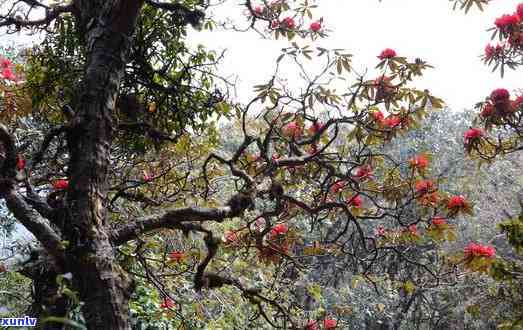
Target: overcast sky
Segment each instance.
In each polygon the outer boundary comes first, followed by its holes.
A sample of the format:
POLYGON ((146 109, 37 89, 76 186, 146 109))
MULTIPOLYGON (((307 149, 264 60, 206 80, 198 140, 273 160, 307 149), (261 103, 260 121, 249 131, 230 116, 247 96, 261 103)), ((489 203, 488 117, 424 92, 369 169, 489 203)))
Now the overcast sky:
MULTIPOLYGON (((504 87, 510 90, 523 87, 521 71, 507 71, 504 78, 500 77, 499 72, 491 73, 491 69, 483 65, 479 57, 490 38, 491 33, 485 31, 492 26, 495 19, 503 14, 514 12, 520 0, 495 0, 481 13, 476 7, 466 15, 460 11, 453 11, 448 0, 384 0, 380 3, 376 0, 319 0, 318 17, 323 16, 326 28, 330 29, 329 37, 314 44, 335 48, 344 48, 354 55, 354 63, 357 68, 373 67, 378 63, 376 57, 383 48, 394 48, 400 56, 411 58, 420 57, 434 66, 416 86, 422 89, 427 88, 435 95, 443 98, 449 107, 455 110, 470 108, 495 88, 504 87)), ((219 32, 192 32, 190 40, 203 44, 212 49, 229 49, 221 73, 237 75, 240 79, 238 97, 242 100, 247 100, 252 94, 252 85, 267 81, 282 47, 287 47, 288 43, 271 40, 264 40, 253 33, 219 32)), ((242 13, 239 9, 230 8, 236 17, 242 13)))

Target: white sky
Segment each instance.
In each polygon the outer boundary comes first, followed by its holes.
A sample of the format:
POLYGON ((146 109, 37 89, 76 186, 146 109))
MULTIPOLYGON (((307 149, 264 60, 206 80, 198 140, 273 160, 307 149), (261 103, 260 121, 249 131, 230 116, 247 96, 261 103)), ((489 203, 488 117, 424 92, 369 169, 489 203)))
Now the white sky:
MULTIPOLYGON (((314 44, 332 48, 344 48, 354 55, 354 63, 357 69, 372 68, 378 63, 377 56, 383 48, 394 48, 400 56, 405 56, 412 59, 418 57, 435 66, 415 85, 420 89, 428 88, 435 95, 443 98, 449 107, 455 110, 469 108, 489 94, 492 89, 502 87, 512 90, 523 87, 521 69, 517 71, 507 70, 502 80, 499 72, 491 73, 491 69, 483 65, 479 57, 490 38, 491 33, 485 31, 493 25, 494 19, 506 13, 513 13, 520 0, 494 0, 482 13, 475 7, 466 15, 461 11, 453 11, 450 1, 444 0, 384 0, 380 3, 376 0, 319 0, 317 14, 324 17, 325 27, 331 31, 328 38, 314 42, 314 44)), ((289 46, 288 42, 264 40, 254 33, 205 31, 190 33, 190 40, 212 49, 229 49, 220 72, 227 75, 236 75, 240 78, 237 90, 239 99, 245 101, 252 97, 252 86, 267 81, 282 47, 289 46)), ((234 16, 241 15, 241 10, 236 7, 227 9, 227 14, 234 16)), ((298 44, 311 43, 310 39, 300 41, 298 44)))

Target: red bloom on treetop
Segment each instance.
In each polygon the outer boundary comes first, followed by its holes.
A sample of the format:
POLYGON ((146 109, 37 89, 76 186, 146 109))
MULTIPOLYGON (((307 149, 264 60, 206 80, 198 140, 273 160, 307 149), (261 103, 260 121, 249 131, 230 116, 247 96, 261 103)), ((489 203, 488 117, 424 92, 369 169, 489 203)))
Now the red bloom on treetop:
POLYGON ((516 13, 512 15, 505 14, 495 20, 495 23, 496 27, 503 31, 505 31, 510 28, 518 24, 520 20, 520 17, 516 13))
POLYGON ((166 296, 160 305, 160 308, 165 309, 170 309, 174 307, 175 305, 175 304, 173 300, 167 297, 166 296))
POLYGON ((519 96, 513 101, 512 102, 512 107, 516 110, 517 108, 523 104, 523 94, 519 96))
POLYGON ((354 207, 359 208, 361 207, 363 203, 361 198, 360 195, 357 195, 347 198, 347 204, 354 207))
POLYGON ((415 187, 416 192, 420 193, 421 194, 425 194, 431 192, 432 192, 435 190, 434 183, 430 180, 420 180, 416 182, 415 187))
POLYGON ((335 329, 337 325, 337 321, 333 319, 329 318, 326 318, 323 323, 325 329, 335 329))
POLYGON ((185 258, 185 255, 183 251, 173 251, 169 253, 169 259, 172 261, 180 262, 181 261, 185 258))
POLYGON ((321 21, 315 21, 310 24, 310 30, 314 32, 316 32, 320 31, 322 27, 321 25, 321 21))
POLYGON ((481 117, 485 118, 489 117, 494 114, 494 106, 490 103, 485 103, 482 110, 480 114, 481 117))
POLYGON ((255 6, 254 11, 257 15, 262 15, 264 10, 263 7, 258 5, 259 6, 255 6))
POLYGON ((294 29, 296 26, 294 19, 291 17, 285 17, 281 22, 282 26, 283 26, 289 29, 294 29))
POLYGON ((341 180, 335 182, 331 188, 331 192, 336 193, 340 191, 344 188, 347 183, 345 181, 341 180))
POLYGON ((496 46, 495 47, 490 44, 486 44, 488 45, 485 48, 485 59, 488 60, 489 60, 502 54, 503 52, 504 46, 500 44, 499 44, 496 46))
POLYGON ((302 134, 302 129, 298 124, 297 122, 293 121, 283 127, 282 131, 285 136, 297 138, 302 134))
POLYGON ((440 216, 437 216, 433 218, 431 222, 432 225, 437 227, 439 226, 446 225, 447 223, 445 218, 440 216))
POLYGON ((19 171, 20 171, 24 169, 26 165, 26 161, 21 155, 17 155, 17 159, 16 166, 19 171))
POLYGON ((471 142, 469 141, 475 139, 482 137, 483 135, 484 137, 484 132, 482 129, 478 128, 471 128, 465 132, 464 135, 465 143, 471 142))
POLYGON ((485 246, 478 244, 473 243, 471 242, 465 247, 464 252, 467 257, 484 257, 491 258, 495 256, 495 251, 494 247, 490 246, 485 246))
POLYGON ((67 189, 69 184, 68 180, 63 179, 59 179, 55 181, 54 181, 52 185, 55 190, 60 190, 67 189))
POLYGON ((392 115, 392 116, 387 117, 383 122, 385 126, 392 128, 393 128, 400 124, 401 123, 401 119, 400 117, 396 115, 392 115))
POLYGON ((523 19, 523 3, 520 3, 517 7, 517 8, 516 12, 521 19, 523 19))
POLYGON ((426 155, 422 154, 416 156, 410 160, 409 161, 411 167, 420 168, 418 169, 423 169, 427 167, 429 163, 429 161, 426 155))
POLYGON ((12 80, 12 81, 16 80, 16 77, 10 68, 5 68, 4 70, 3 68, 2 74, 3 78, 8 80, 12 80))
POLYGON ((389 59, 396 57, 397 54, 396 54, 395 50, 388 48, 386 48, 381 52, 379 56, 377 56, 380 60, 389 59))
POLYGON ((510 94, 509 91, 503 88, 499 88, 494 90, 491 92, 490 98, 494 103, 507 100, 510 98, 510 94))
POLYGON ((380 111, 374 111, 370 113, 374 120, 379 122, 383 122, 384 118, 385 118, 383 113, 380 111))
POLYGON ((450 209, 462 208, 467 206, 467 202, 465 198, 463 196, 459 195, 460 196, 456 195, 450 198, 448 202, 447 207, 450 209))
POLYGON ((9 59, 1 57, 0 58, 0 68, 4 69, 9 68, 12 64, 12 63, 9 59))
POLYGON ((305 330, 320 330, 318 324, 315 320, 309 320, 306 325, 305 328, 305 330))
POLYGON ((288 232, 288 227, 286 224, 282 223, 283 224, 278 224, 273 227, 270 232, 271 236, 285 235, 284 234, 288 232))
POLYGON ((363 180, 364 179, 369 178, 371 177, 373 173, 372 168, 368 165, 364 165, 366 166, 361 166, 357 168, 355 175, 356 178, 359 179, 363 180))

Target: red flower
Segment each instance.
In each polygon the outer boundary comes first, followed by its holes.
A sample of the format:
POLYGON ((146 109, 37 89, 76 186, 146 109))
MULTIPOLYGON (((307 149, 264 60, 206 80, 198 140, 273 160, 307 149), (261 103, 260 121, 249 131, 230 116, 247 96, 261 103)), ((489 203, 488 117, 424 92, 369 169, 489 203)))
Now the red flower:
POLYGON ((291 17, 285 17, 281 22, 281 24, 282 26, 287 28, 288 29, 294 29, 296 26, 294 19, 291 17))
POLYGON ((316 32, 320 31, 322 27, 321 25, 321 21, 315 21, 317 22, 312 22, 310 25, 310 30, 314 32, 316 32))
POLYGON ((22 157, 23 156, 17 155, 17 159, 16 166, 19 171, 21 171, 25 168, 26 164, 26 160, 22 157))
POLYGON ((302 129, 298 124, 297 122, 293 121, 283 127, 282 131, 285 136, 297 138, 303 133, 302 130, 302 129))
POLYGON ((333 193, 337 193, 343 189, 347 184, 345 181, 341 180, 335 182, 331 188, 331 192, 333 193))
POLYGON ((480 114, 481 117, 485 118, 489 117, 494 114, 494 106, 490 103, 485 103, 482 110, 480 114))
POLYGON ((357 168, 355 176, 358 179, 363 180, 371 177, 373 174, 372 168, 368 165, 366 165, 357 168))
POLYGON ((354 207, 359 208, 362 206, 362 202, 363 203, 361 198, 360 195, 357 195, 347 198, 347 204, 354 207))
POLYGON ((384 119, 384 114, 380 111, 374 111, 370 113, 374 120, 381 123, 384 119))
POLYGON ((280 235, 284 235, 288 231, 288 227, 286 224, 282 223, 283 224, 278 224, 273 227, 270 232, 270 234, 272 237, 280 235))
POLYGON ((393 128, 400 124, 401 123, 401 119, 400 117, 396 115, 392 115, 392 116, 387 117, 383 122, 385 126, 392 128, 393 128))
POLYGON ((377 56, 380 60, 389 59, 396 57, 397 54, 396 54, 395 50, 388 48, 386 48, 381 52, 379 56, 377 56))
POLYGON ((334 329, 336 328, 337 324, 336 320, 330 318, 326 318, 323 323, 325 329, 334 329))
POLYGON ((437 216, 433 218, 431 222, 432 225, 437 227, 442 226, 447 224, 445 217, 437 216))
POLYGON ((228 244, 234 244, 238 242, 238 237, 236 232, 232 231, 226 231, 224 234, 225 242, 228 244))
POLYGON ((497 28, 503 31, 506 31, 519 23, 520 19, 520 17, 516 13, 512 15, 505 14, 495 20, 495 24, 497 28))
POLYGON ((173 251, 169 253, 169 257, 170 261, 180 262, 181 261, 185 258, 185 255, 183 251, 173 251))
POLYGON ((308 131, 309 129, 310 134, 315 134, 322 129, 323 129, 324 126, 325 125, 318 121, 316 121, 309 127, 308 131))
POLYGON ((160 303, 160 308, 165 309, 170 309, 174 307, 175 305, 174 301, 171 299, 167 297, 166 296, 161 304, 160 303))
POLYGON ((510 94, 509 91, 503 88, 498 88, 500 89, 495 89, 495 90, 491 92, 490 99, 495 103, 501 101, 505 101, 509 99, 510 98, 510 94))
POLYGON ((271 23, 271 26, 269 26, 273 29, 277 29, 279 26, 279 22, 277 20, 273 20, 271 23))
POLYGON ((433 191, 435 190, 434 183, 430 180, 420 180, 416 182, 415 187, 416 192, 423 195, 433 191))
POLYGON ((11 70, 10 68, 5 68, 4 70, 3 68, 2 74, 3 78, 7 80, 15 81, 16 80, 16 76, 14 74, 11 70))
POLYGON ((465 247, 464 252, 465 256, 470 258, 473 257, 484 257, 491 258, 495 256, 495 251, 494 247, 490 246, 485 246, 478 244, 473 243, 471 242, 465 247))
POLYGON ((416 156, 410 160, 409 161, 411 167, 416 168, 423 169, 427 167, 429 163, 429 161, 426 155, 422 154, 416 156))
POLYGON ((520 3, 517 7, 517 8, 516 12, 519 17, 523 19, 523 3, 520 3))
POLYGON ((451 209, 463 208, 467 206, 467 202, 465 198, 463 196, 459 195, 460 196, 455 195, 450 198, 447 204, 447 206, 450 210, 451 209))
POLYGON ((1 57, 0 58, 0 68, 3 69, 9 68, 12 64, 12 63, 9 59, 1 57))
POLYGON ((317 322, 313 320, 309 320, 306 325, 305 328, 305 330, 320 330, 317 322))
POLYGON ((257 15, 262 15, 264 10, 263 7, 259 6, 255 6, 254 11, 257 15))
POLYGON ((489 61, 490 60, 493 58, 500 56, 503 53, 504 47, 505 49, 504 45, 499 44, 496 46, 495 47, 489 44, 487 44, 487 45, 485 48, 485 60, 489 61))
POLYGON ((465 132, 464 135, 465 143, 467 144, 472 140, 474 140, 484 136, 484 132, 482 129, 478 128, 471 128, 465 132))
POLYGON ((54 189, 57 190, 62 190, 67 189, 69 184, 68 180, 61 179, 54 181, 52 184, 54 189))

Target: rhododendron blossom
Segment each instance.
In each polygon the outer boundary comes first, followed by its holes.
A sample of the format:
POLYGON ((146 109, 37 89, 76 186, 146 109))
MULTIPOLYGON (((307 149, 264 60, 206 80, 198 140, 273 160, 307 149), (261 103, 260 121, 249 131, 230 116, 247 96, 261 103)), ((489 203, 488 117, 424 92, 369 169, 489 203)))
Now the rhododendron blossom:
POLYGON ((288 231, 288 227, 286 224, 282 223, 283 224, 278 224, 273 227, 270 232, 270 234, 272 237, 280 235, 284 235, 288 231))
POLYGON ((517 6, 516 13, 520 18, 521 19, 523 19, 523 3, 521 3, 517 6))
POLYGON ((297 138, 302 135, 302 129, 298 124, 298 123, 294 121, 289 123, 283 127, 282 131, 285 136, 297 138))
POLYGON ((263 7, 259 6, 255 6, 254 11, 257 15, 262 15, 264 10, 263 7))
POLYGON ((523 104, 523 95, 518 96, 513 102, 512 100, 512 106, 515 110, 523 104))
POLYGON ((486 118, 492 116, 494 113, 494 106, 490 103, 485 103, 482 110, 480 114, 481 117, 486 118))
POLYGON ((471 128, 465 132, 464 135, 465 143, 467 144, 471 141, 479 138, 483 136, 484 136, 484 132, 482 129, 478 128, 471 128))
POLYGON ((6 58, 0 57, 0 68, 3 69, 10 68, 8 67, 12 66, 12 62, 8 59, 6 58))
POLYGON ((411 167, 416 168, 423 169, 427 167, 429 163, 429 161, 426 155, 422 154, 416 156, 410 160, 409 161, 411 167))
POLYGON ((16 166, 19 171, 20 171, 24 169, 26 165, 26 161, 22 156, 18 155, 17 154, 17 159, 16 166))
POLYGON ((396 57, 396 53, 395 50, 388 48, 386 48, 377 56, 380 60, 389 59, 396 57))
POLYGON ((437 216, 432 219, 431 224, 436 227, 442 226, 447 224, 445 217, 437 216))
POLYGON ((160 308, 165 309, 170 309, 174 307, 175 305, 174 301, 171 299, 167 297, 166 296, 160 305, 160 308))
POLYGON ((384 125, 390 128, 393 128, 397 126, 401 123, 401 118, 395 114, 384 119, 383 124, 384 122, 384 125))
POLYGON ((273 29, 277 29, 278 28, 280 24, 278 20, 273 20, 271 23, 270 27, 273 29))
POLYGON ((294 29, 296 26, 296 24, 293 18, 291 17, 286 17, 281 21, 281 25, 286 28, 289 29, 294 29))
POLYGON ((370 113, 374 120, 378 122, 383 122, 384 118, 385 118, 383 113, 380 111, 374 111, 370 113))
POLYGON ((473 257, 482 257, 491 258, 495 256, 495 251, 494 247, 490 246, 483 245, 477 244, 471 242, 465 247, 464 252, 465 256, 470 258, 473 257))
POLYGON ((467 202, 465 198, 463 196, 459 195, 460 196, 456 195, 450 198, 447 204, 447 206, 450 210, 451 209, 463 208, 467 206, 467 202))
POLYGON ((500 44, 496 45, 495 47, 490 44, 487 44, 486 48, 485 46, 485 60, 489 61, 490 60, 499 56, 503 54, 504 46, 500 44))
POLYGON ((3 78, 7 80, 15 81, 16 80, 16 76, 14 74, 11 70, 10 68, 5 68, 4 70, 3 68, 2 74, 3 78))
POLYGON ((361 195, 357 195, 347 198, 347 204, 354 207, 359 208, 362 206, 363 202, 361 197, 359 196, 361 195))
POLYGON ((309 27, 311 31, 316 32, 320 31, 322 27, 321 25, 321 21, 315 21, 317 22, 312 22, 309 27))
POLYGON ((495 20, 495 23, 496 27, 502 31, 506 31, 512 28, 520 22, 520 18, 518 14, 516 13, 512 15, 505 14, 495 20))
POLYGON ((185 253, 182 251, 173 251, 169 253, 169 259, 172 261, 178 262, 182 261, 185 257, 185 253))
POLYGON ((54 181, 52 185, 55 190, 62 190, 67 189, 69 184, 68 180, 63 179, 59 179, 55 181, 54 181))
POLYGON ((425 194, 431 192, 435 190, 434 183, 430 180, 420 180, 416 182, 415 187, 416 192, 420 194, 425 194))
POLYGON ((355 175, 355 178, 362 180, 365 179, 370 178, 373 174, 372 168, 368 165, 364 166, 362 166, 357 168, 355 175))
POLYGON ((326 318, 323 323, 325 329, 335 329, 337 325, 337 321, 333 319, 329 318, 326 318))

